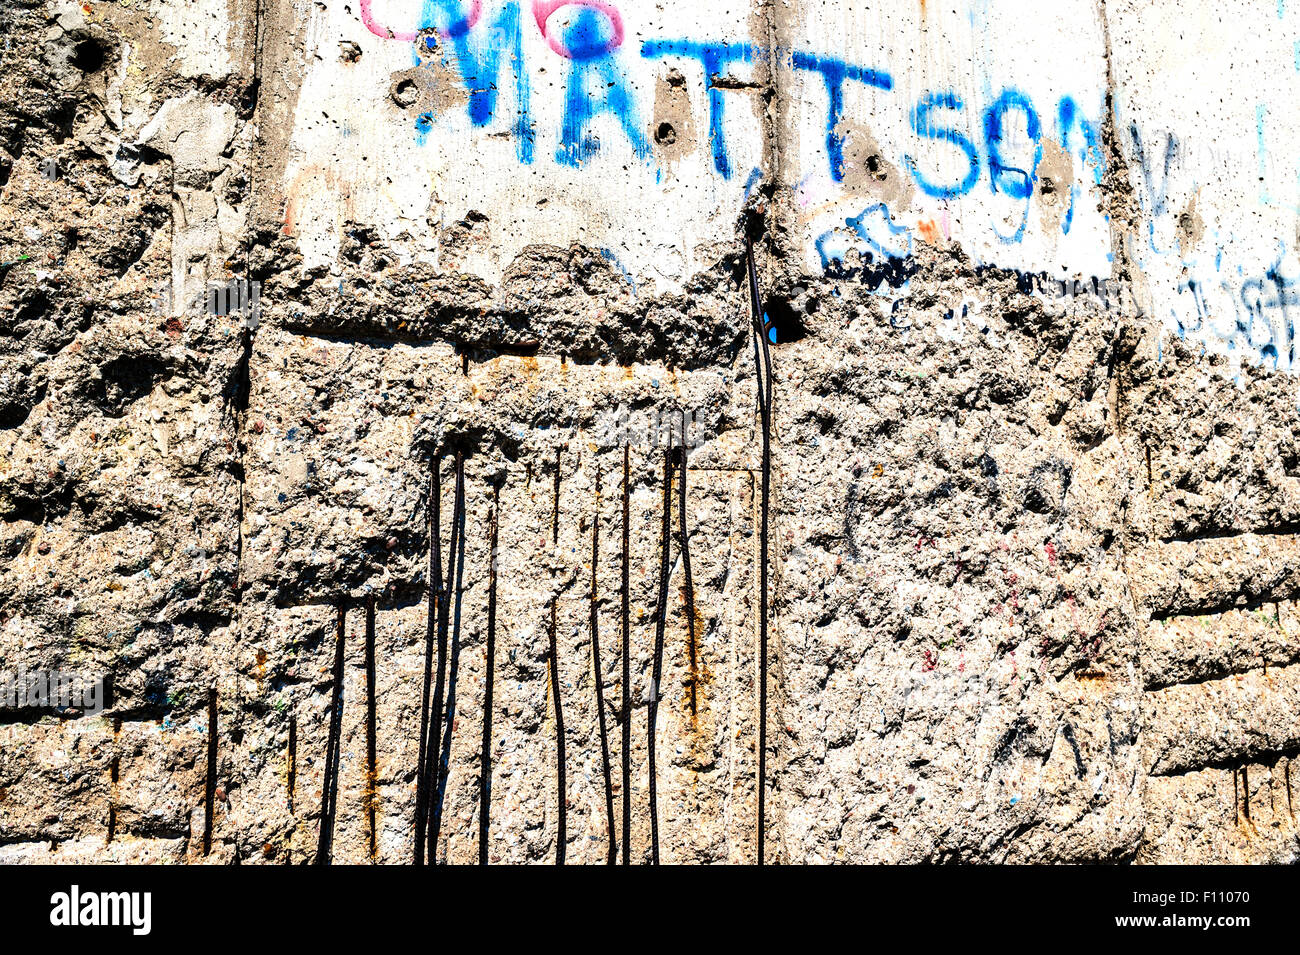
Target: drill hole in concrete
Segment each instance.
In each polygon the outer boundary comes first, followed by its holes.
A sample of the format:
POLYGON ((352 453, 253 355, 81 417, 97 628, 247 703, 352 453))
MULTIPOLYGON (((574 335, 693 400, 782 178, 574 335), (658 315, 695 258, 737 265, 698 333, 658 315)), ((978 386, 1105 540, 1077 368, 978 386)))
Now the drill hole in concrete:
POLYGON ((766 330, 769 341, 775 344, 784 344, 801 340, 807 337, 807 330, 798 311, 786 298, 773 298, 768 301, 765 312, 766 330))
POLYGON ((94 39, 86 39, 77 44, 70 61, 72 66, 86 74, 94 74, 103 69, 106 61, 106 50, 100 42, 94 39))
POLYGON ((654 138, 656 142, 661 145, 670 145, 676 142, 676 133, 674 128, 670 123, 664 122, 659 124, 656 129, 654 138))
POLYGON ((394 86, 391 94, 392 98, 397 105, 404 109, 411 107, 416 101, 418 97, 418 90, 414 81, 408 78, 398 81, 394 86))

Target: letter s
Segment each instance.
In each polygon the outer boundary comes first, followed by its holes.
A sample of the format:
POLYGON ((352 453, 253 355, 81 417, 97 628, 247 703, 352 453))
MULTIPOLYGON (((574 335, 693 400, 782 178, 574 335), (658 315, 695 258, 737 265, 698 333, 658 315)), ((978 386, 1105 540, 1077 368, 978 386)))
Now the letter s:
POLYGON ((930 117, 931 111, 936 109, 963 110, 963 103, 952 91, 938 93, 930 92, 923 95, 912 114, 912 125, 918 135, 937 140, 951 142, 962 150, 967 156, 969 168, 965 177, 957 184, 950 186, 935 185, 921 175, 912 156, 904 156, 904 160, 919 187, 930 197, 947 199, 962 195, 974 186, 979 176, 979 161, 976 149, 969 139, 953 129, 936 126, 930 117))

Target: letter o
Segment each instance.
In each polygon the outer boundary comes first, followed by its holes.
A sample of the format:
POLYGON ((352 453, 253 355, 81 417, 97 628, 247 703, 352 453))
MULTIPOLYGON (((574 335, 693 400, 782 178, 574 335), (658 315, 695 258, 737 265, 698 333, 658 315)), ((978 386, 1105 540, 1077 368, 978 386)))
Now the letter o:
MULTIPOLYGON (((360 15, 364 24, 371 33, 385 39, 392 39, 404 42, 414 42, 419 39, 419 32, 396 31, 381 24, 376 20, 372 12, 373 0, 360 0, 360 15)), ((481 16, 481 0, 471 0, 469 13, 451 24, 446 31, 446 36, 452 38, 463 36, 477 23, 481 16)))
POLYGON ((606 0, 533 0, 533 12, 538 27, 551 49, 558 54, 568 59, 584 60, 597 59, 610 53, 621 46, 624 40, 624 28, 622 19, 618 9, 606 0), (567 47, 558 35, 553 36, 547 29, 547 22, 556 11, 567 6, 577 6, 599 11, 608 19, 612 29, 612 37, 600 47, 592 47, 574 51, 567 47))

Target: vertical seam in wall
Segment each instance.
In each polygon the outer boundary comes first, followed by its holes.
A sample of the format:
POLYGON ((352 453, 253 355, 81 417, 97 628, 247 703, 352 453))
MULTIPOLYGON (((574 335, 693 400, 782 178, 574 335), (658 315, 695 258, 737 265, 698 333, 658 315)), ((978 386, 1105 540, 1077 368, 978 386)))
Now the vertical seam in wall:
POLYGON ((778 54, 775 0, 759 0, 766 32, 766 72, 764 113, 764 156, 769 168, 770 181, 774 184, 780 181, 781 162, 780 145, 774 112, 779 113, 777 83, 777 60, 778 54))
MULTIPOLYGON (((1133 288, 1138 265, 1129 253, 1128 241, 1135 225, 1133 200, 1131 196, 1132 178, 1121 147, 1116 108, 1115 78, 1111 36, 1105 0, 1098 0, 1098 16, 1101 24, 1106 75, 1105 113, 1101 129, 1104 156, 1108 167, 1103 180, 1107 187, 1104 191, 1110 222, 1112 257, 1111 276, 1121 293, 1118 297, 1119 312, 1111 347, 1118 350, 1129 320, 1125 310, 1126 303, 1133 302, 1135 313, 1139 310, 1136 294, 1124 294, 1124 287, 1133 288), (1116 215, 1116 200, 1121 194, 1117 187, 1122 183, 1127 191, 1123 195, 1123 215, 1116 215)), ((1129 568, 1129 540, 1131 525, 1131 506, 1127 501, 1121 512, 1119 534, 1120 556, 1132 614, 1136 655, 1138 705, 1136 712, 1137 727, 1134 745, 1136 752, 1141 752, 1146 710, 1143 704, 1143 662, 1140 651, 1144 631, 1149 624, 1138 603, 1132 575, 1129 568)), ((1119 456, 1129 464, 1128 473, 1133 474, 1137 464, 1131 460, 1121 432, 1122 383, 1129 371, 1127 360, 1117 354, 1113 360, 1115 397, 1111 407, 1119 456)), ((1140 789, 1137 795, 1139 814, 1144 815, 1146 773, 1141 773, 1137 782, 1140 789)), ((1145 819, 1140 822, 1134 854, 1138 853, 1145 842, 1145 819)))

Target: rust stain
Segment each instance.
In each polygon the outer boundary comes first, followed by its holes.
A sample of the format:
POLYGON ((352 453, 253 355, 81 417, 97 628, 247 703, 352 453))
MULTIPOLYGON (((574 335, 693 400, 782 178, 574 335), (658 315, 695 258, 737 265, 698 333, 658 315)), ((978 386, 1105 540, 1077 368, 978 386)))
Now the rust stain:
MULTIPOLYGON (((712 755, 709 748, 708 720, 700 717, 707 717, 711 710, 711 689, 714 682, 714 671, 705 663, 699 642, 706 629, 706 622, 701 612, 697 591, 695 595, 695 609, 694 630, 696 643, 693 655, 688 644, 691 639, 690 629, 683 620, 682 627, 689 673, 688 678, 683 684, 680 705, 683 717, 689 727, 691 752, 697 767, 712 761, 712 755), (695 707, 692 711, 692 687, 694 687, 695 707), (695 661, 691 666, 691 656, 695 661)), ((685 584, 679 586, 679 602, 684 618, 688 604, 685 584)))
POLYGON ((933 245, 941 245, 942 243, 939 228, 935 221, 933 219, 918 223, 918 229, 921 240, 933 245))

